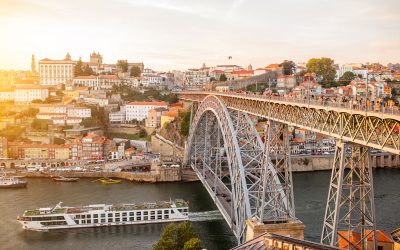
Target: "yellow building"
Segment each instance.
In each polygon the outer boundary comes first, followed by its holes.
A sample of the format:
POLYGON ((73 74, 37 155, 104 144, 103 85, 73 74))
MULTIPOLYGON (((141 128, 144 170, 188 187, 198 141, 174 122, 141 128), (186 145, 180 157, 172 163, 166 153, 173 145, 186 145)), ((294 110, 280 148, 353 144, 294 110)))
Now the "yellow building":
POLYGON ((9 143, 8 148, 10 158, 17 159, 48 159, 65 160, 70 159, 71 153, 71 146, 67 144, 60 145, 52 144, 36 144, 14 143, 9 143))
POLYGON ((165 125, 166 124, 173 121, 177 117, 178 113, 177 111, 166 111, 162 113, 161 118, 161 127, 164 127, 165 125))
POLYGON ((56 145, 58 146, 54 148, 54 159, 59 160, 66 160, 70 158, 70 153, 71 149, 69 145, 56 145))
POLYGON ((24 159, 49 159, 49 149, 46 147, 41 146, 43 145, 28 145, 30 146, 26 146, 24 150, 24 159))

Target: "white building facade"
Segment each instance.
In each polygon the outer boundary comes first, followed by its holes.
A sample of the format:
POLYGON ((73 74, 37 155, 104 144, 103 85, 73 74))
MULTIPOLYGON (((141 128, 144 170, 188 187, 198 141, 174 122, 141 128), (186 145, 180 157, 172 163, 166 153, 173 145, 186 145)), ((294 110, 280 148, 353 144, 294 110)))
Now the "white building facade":
POLYGON ((62 84, 66 84, 72 81, 74 77, 75 62, 71 60, 71 58, 68 53, 64 60, 53 60, 46 58, 39 61, 39 68, 40 84, 46 86, 58 86, 62 84))
POLYGON ((131 121, 135 119, 139 121, 140 121, 144 120, 147 116, 149 111, 153 109, 160 108, 168 108, 168 104, 165 102, 131 102, 126 105, 126 121, 131 121))
POLYGON ((49 95, 49 88, 38 85, 17 85, 16 89, 15 90, 15 102, 31 102, 34 100, 40 100, 44 101, 49 95))

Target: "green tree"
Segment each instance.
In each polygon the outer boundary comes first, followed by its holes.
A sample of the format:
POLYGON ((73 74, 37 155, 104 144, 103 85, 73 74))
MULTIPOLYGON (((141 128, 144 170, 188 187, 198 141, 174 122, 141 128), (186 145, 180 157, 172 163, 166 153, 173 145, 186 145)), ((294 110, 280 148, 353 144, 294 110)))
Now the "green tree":
POLYGON ((225 74, 221 74, 219 80, 220 81, 224 82, 227 81, 227 78, 225 74))
POLYGON ((284 62, 282 62, 279 66, 283 68, 283 74, 286 75, 291 75, 295 73, 296 66, 294 62, 289 60, 284 60, 284 62))
POLYGON ((142 127, 139 131, 139 137, 141 138, 145 138, 147 135, 147 133, 145 129, 143 128, 142 127))
POLYGON ((117 63, 117 68, 122 72, 127 72, 128 70, 128 64, 127 60, 118 60, 117 63))
POLYGON ((31 127, 36 130, 38 130, 47 131, 50 123, 48 120, 42 120, 35 118, 31 124, 31 127))
POLYGON ((197 247, 201 246, 201 242, 198 237, 192 226, 189 222, 183 222, 179 224, 169 224, 165 227, 161 236, 159 240, 153 247, 154 250, 180 250, 184 249, 189 250, 193 250, 202 249, 197 247))
POLYGON ((183 249, 184 250, 200 250, 202 249, 201 240, 198 238, 193 238, 189 240, 190 241, 185 242, 183 249))
POLYGON ((311 73, 315 73, 322 83, 328 83, 334 81, 334 79, 336 75, 336 70, 334 66, 334 60, 333 60, 329 58, 321 57, 323 58, 315 58, 309 59, 306 65, 307 69, 307 71, 311 73))
POLYGON ((7 127, 1 130, 0 131, 0 137, 6 137, 8 141, 10 141, 21 140, 21 137, 25 130, 26 129, 20 126, 7 126, 7 127))
POLYGON ((141 75, 141 71, 139 67, 137 66, 132 66, 130 70, 130 76, 137 77, 139 77, 141 75))
POLYGON ((183 136, 187 137, 189 133, 190 123, 190 112, 184 111, 180 112, 179 111, 179 116, 181 119, 181 128, 180 132, 183 136))
POLYGON ((349 71, 346 71, 339 79, 340 83, 347 85, 348 84, 353 80, 354 80, 356 76, 353 72, 349 71))
POLYGON ((94 75, 94 72, 92 68, 88 65, 87 65, 83 68, 83 72, 82 75, 87 76, 94 75))
POLYGON ((82 62, 81 57, 80 57, 76 65, 75 64, 74 75, 77 76, 82 76, 83 74, 83 66, 82 62))

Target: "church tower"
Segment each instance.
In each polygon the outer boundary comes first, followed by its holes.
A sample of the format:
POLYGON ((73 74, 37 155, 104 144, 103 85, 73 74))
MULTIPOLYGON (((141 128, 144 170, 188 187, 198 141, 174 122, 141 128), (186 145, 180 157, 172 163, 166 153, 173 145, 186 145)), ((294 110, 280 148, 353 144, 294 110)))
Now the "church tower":
POLYGON ((34 74, 36 74, 36 65, 35 58, 34 54, 32 54, 31 63, 31 72, 34 74))

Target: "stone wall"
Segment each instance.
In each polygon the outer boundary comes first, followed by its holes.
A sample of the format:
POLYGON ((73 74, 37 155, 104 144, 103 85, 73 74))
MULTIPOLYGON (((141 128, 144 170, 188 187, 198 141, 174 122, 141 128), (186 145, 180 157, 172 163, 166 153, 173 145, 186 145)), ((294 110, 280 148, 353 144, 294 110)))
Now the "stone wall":
MULTIPOLYGON (((327 170, 331 170, 333 165, 333 155, 329 155, 325 156, 299 157, 292 156, 292 170, 295 172, 310 171, 327 170)), ((374 168, 400 168, 400 155, 384 154, 379 155, 370 155, 371 163, 374 168)))

